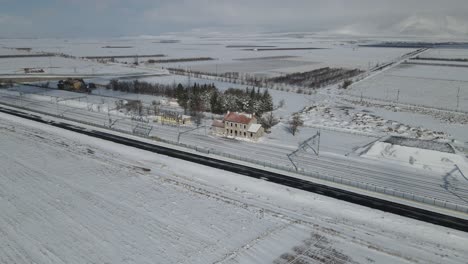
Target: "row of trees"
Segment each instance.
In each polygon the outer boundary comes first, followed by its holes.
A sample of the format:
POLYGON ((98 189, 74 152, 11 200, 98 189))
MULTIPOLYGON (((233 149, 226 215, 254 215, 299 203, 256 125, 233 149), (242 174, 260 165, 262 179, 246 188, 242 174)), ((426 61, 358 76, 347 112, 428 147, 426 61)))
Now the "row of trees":
POLYGON ((264 113, 273 110, 273 100, 267 89, 260 93, 260 89, 255 90, 254 88, 239 89, 231 88, 223 92, 219 91, 214 85, 200 85, 196 84, 191 87, 183 87, 180 83, 176 90, 176 98, 180 106, 183 107, 185 112, 193 113, 200 112, 210 112, 216 114, 223 114, 230 111, 254 113, 260 116, 264 113))
POLYGON ((241 89, 230 88, 225 91, 219 91, 214 84, 195 84, 191 86, 184 86, 181 84, 175 85, 155 84, 136 80, 134 81, 125 81, 111 80, 106 88, 118 91, 168 97, 171 98, 176 98, 179 104, 184 110, 186 114, 194 115, 201 112, 210 112, 216 114, 223 114, 228 111, 232 111, 254 113, 259 116, 266 112, 273 111, 273 103, 271 95, 266 89, 262 92, 258 89, 251 88, 241 89))
POLYGON ((8 88, 13 87, 14 84, 12 80, 10 79, 4 80, 0 79, 0 88, 8 88))
POLYGON ((136 80, 134 81, 120 81, 113 78, 106 86, 107 89, 111 89, 115 91, 118 91, 130 93, 145 94, 157 96, 161 96, 173 98, 175 97, 175 84, 170 85, 149 83, 136 80))
POLYGON ((191 76, 197 78, 212 78, 216 80, 238 84, 249 85, 256 87, 267 87, 278 90, 290 92, 291 91, 303 94, 312 94, 312 90, 327 86, 348 79, 353 78, 364 72, 358 69, 332 68, 326 67, 307 72, 302 72, 290 74, 278 77, 270 78, 253 74, 237 72, 222 72, 218 73, 206 72, 182 69, 178 68, 167 68, 172 74, 191 76))
POLYGON ((307 72, 296 73, 290 74, 283 76, 273 78, 269 80, 276 83, 283 83, 295 86, 312 88, 314 89, 324 87, 338 82, 347 79, 354 77, 362 73, 362 71, 358 69, 333 68, 326 67, 307 72))

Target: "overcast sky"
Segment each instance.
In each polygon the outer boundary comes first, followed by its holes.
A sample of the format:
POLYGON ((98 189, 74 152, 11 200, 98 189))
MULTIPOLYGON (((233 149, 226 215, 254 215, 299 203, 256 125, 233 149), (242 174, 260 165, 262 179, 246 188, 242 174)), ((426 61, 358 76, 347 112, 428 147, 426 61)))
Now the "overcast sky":
POLYGON ((0 0, 0 37, 77 37, 154 35, 169 32, 189 31, 203 28, 237 30, 257 32, 272 31, 320 31, 344 28, 359 28, 360 31, 386 29, 412 16, 439 17, 455 17, 457 26, 463 28, 468 26, 468 0, 0 0))

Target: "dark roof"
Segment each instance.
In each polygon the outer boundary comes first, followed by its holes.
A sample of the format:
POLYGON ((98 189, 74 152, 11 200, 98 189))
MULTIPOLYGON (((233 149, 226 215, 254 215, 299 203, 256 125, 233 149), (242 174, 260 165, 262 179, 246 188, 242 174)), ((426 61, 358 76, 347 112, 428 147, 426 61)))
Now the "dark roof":
POLYGON ((250 115, 241 113, 241 114, 233 112, 229 112, 225 115, 224 120, 224 122, 231 122, 244 124, 248 124, 251 122, 252 118, 252 116, 250 115))

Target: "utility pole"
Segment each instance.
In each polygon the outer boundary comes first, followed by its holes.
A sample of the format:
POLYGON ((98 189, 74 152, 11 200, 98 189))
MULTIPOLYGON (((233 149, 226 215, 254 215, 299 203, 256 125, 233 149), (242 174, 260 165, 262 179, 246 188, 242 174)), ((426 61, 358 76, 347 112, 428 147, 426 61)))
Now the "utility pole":
POLYGON ((319 129, 318 134, 318 141, 317 152, 317 156, 319 156, 320 152, 320 147, 321 133, 321 129, 319 129))
POLYGON ((456 109, 459 110, 459 103, 460 91, 460 87, 458 87, 457 98, 457 105, 456 109))

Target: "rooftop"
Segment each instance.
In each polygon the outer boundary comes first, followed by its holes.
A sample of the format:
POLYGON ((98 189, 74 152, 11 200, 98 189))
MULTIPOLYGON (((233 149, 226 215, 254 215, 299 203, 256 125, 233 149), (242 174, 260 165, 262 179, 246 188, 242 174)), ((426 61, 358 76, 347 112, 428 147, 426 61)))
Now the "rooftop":
POLYGON ((248 130, 248 132, 257 133, 260 128, 261 128, 261 124, 254 124, 250 125, 250 126, 248 130))
POLYGON ((226 122, 231 122, 245 124, 249 124, 251 121, 253 117, 251 114, 242 113, 232 112, 228 112, 225 116, 223 121, 226 122))
POLYGON ((213 120, 212 126, 215 127, 224 128, 224 123, 220 120, 213 120))

